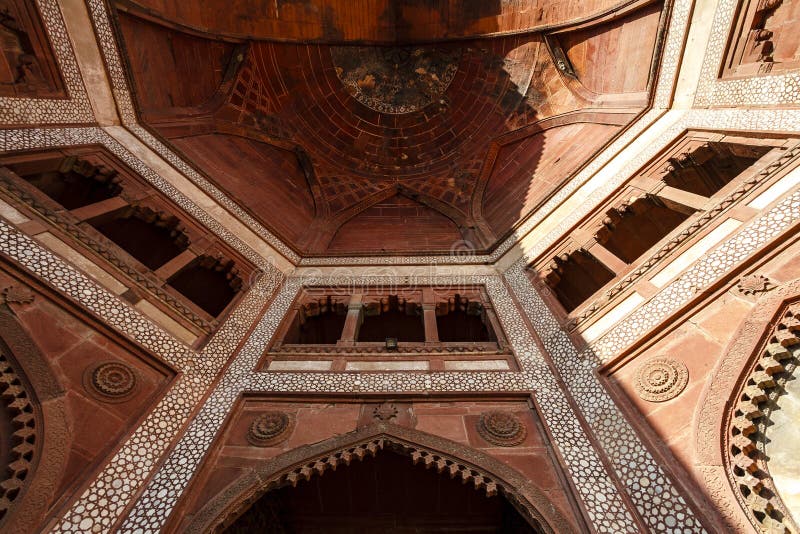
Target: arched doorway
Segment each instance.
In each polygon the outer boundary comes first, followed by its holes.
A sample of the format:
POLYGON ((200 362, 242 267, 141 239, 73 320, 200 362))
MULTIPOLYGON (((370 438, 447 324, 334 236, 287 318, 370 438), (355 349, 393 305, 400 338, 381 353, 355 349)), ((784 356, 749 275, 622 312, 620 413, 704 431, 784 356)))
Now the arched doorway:
POLYGON ((226 532, 360 532, 480 532, 567 534, 580 530, 550 499, 550 495, 524 476, 504 463, 481 451, 431 434, 385 422, 381 422, 310 445, 301 446, 271 459, 234 482, 208 501, 180 531, 188 533, 226 532), (384 520, 379 527, 367 529, 363 524, 343 523, 343 530, 332 530, 331 522, 316 530, 283 524, 273 520, 306 520, 303 515, 312 515, 302 508, 303 500, 313 498, 315 509, 324 514, 345 502, 346 516, 383 515, 384 520), (271 511, 282 508, 298 513, 292 517, 270 516, 271 511), (359 463, 373 457, 375 462, 358 467, 359 463), (470 522, 460 521, 464 514, 471 518, 470 522), (470 528, 478 524, 482 529, 460 528, 465 524, 470 528), (439 529, 428 528, 438 520, 439 529), (332 493, 320 498, 322 490, 332 493), (266 519, 248 517, 263 514, 266 519), (318 480, 331 477, 330 482, 318 480), (270 530, 274 523, 280 527, 270 530))
POLYGON ((367 456, 361 461, 300 483, 296 487, 286 486, 266 493, 256 501, 224 531, 229 534, 270 533, 352 534, 373 533, 475 533, 534 534, 542 531, 530 524, 502 494, 491 495, 459 480, 413 463, 410 458, 390 449, 384 449, 374 456, 367 456))

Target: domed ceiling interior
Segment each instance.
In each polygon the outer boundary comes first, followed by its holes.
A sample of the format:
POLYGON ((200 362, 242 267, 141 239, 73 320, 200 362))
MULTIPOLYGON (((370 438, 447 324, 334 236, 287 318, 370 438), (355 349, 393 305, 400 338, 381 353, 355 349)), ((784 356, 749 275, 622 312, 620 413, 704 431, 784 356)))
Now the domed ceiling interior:
POLYGON ((664 6, 661 2, 564 1, 542 4, 532 0, 375 0, 356 2, 349 0, 210 0, 192 3, 157 0, 116 0, 116 17, 141 119, 207 177, 299 253, 305 256, 420 253, 445 254, 455 247, 490 251, 648 106, 664 6))

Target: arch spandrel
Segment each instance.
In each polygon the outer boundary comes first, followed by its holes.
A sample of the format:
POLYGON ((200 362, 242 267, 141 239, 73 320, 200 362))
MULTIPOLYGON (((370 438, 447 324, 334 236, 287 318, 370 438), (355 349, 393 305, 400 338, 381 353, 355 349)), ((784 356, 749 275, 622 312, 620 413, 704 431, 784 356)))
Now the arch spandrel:
POLYGON ((578 532, 575 527, 550 501, 546 492, 538 488, 533 482, 502 462, 481 451, 434 435, 388 423, 380 422, 315 444, 301 446, 268 460, 261 466, 241 476, 220 492, 195 514, 183 532, 220 532, 268 491, 307 480, 339 465, 343 467, 368 455, 377 455, 383 448, 408 456, 411 461, 436 469, 440 475, 458 478, 491 496, 501 493, 532 526, 548 533, 569 533, 578 532))
MULTIPOLYGON (((735 437, 741 431, 737 430, 737 415, 741 419, 740 404, 748 402, 751 396, 744 390, 753 382, 753 375, 761 370, 760 360, 771 357, 774 347, 770 347, 770 342, 775 340, 776 333, 785 328, 782 322, 790 313, 790 308, 800 303, 800 279, 795 279, 780 286, 763 297, 737 329, 706 386, 694 418, 694 444, 698 460, 698 469, 703 475, 706 489, 731 528, 739 532, 747 532, 755 528, 772 532, 791 532, 794 524, 790 515, 783 522, 766 518, 762 512, 763 508, 776 509, 781 516, 785 510, 769 474, 768 459, 763 452, 758 452, 756 443, 751 455, 741 453, 735 437), (746 481, 734 471, 739 471, 746 460, 754 477, 760 479, 762 483, 754 482, 750 486, 762 488, 753 495, 739 488, 746 481), (748 461, 744 456, 753 456, 753 461, 748 461), (760 497, 759 492, 767 497, 760 497)), ((769 394, 776 386, 767 385, 759 387, 763 394, 764 401, 754 402, 755 407, 769 400, 769 394)), ((777 375, 783 372, 776 369, 769 372, 777 375)), ((753 421, 757 423, 759 416, 752 416, 753 421)), ((769 419, 768 413, 761 418, 769 419)), ((753 436, 759 433, 753 430, 753 436)))

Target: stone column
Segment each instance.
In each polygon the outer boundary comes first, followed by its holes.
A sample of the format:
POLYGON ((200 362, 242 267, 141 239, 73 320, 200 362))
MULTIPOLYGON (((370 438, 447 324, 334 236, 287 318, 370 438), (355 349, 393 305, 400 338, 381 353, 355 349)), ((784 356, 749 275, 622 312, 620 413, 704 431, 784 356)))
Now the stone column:
POLYGON ((628 264, 619 258, 614 254, 596 241, 588 245, 585 250, 608 268, 609 270, 618 275, 624 272, 628 269, 628 264))
POLYGON ((156 276, 163 280, 167 280, 176 273, 188 265, 198 257, 191 249, 187 249, 167 262, 155 271, 156 276))
POLYGON ((341 338, 337 341, 337 345, 346 345, 350 346, 355 345, 358 337, 358 332, 363 320, 363 294, 355 294, 350 297, 348 305, 348 310, 341 338))
POLYGON ((120 196, 117 196, 72 210, 69 213, 75 217, 80 221, 85 221, 120 209, 129 205, 129 203, 120 196))
POLYGON ((697 211, 705 211, 709 206, 709 198, 704 196, 693 193, 669 186, 664 186, 655 195, 664 202, 669 207, 677 211, 691 215, 697 211))
POLYGON ((170 260, 159 268, 153 273, 161 279, 165 281, 185 267, 189 265, 192 261, 206 253, 212 246, 212 241, 205 237, 201 237, 194 242, 185 250, 170 260))
POLYGON ((438 343, 439 341, 438 331, 435 308, 436 306, 435 295, 433 289, 428 287, 429 288, 423 288, 422 295, 422 304, 425 339, 425 343, 438 343))

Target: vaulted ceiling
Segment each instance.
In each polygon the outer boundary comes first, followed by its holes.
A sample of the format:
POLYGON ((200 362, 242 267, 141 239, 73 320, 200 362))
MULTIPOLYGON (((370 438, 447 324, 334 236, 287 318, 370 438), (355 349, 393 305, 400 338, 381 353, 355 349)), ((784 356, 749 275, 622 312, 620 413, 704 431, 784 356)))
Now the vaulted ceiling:
POLYGON ((532 1, 407 0, 403 1, 283 0, 272 2, 237 0, 182 3, 153 0, 117 0, 117 19, 142 120, 248 211, 301 254, 446 253, 454 248, 491 249, 553 194, 646 107, 661 23, 661 2, 558 2, 541 6, 532 1))

